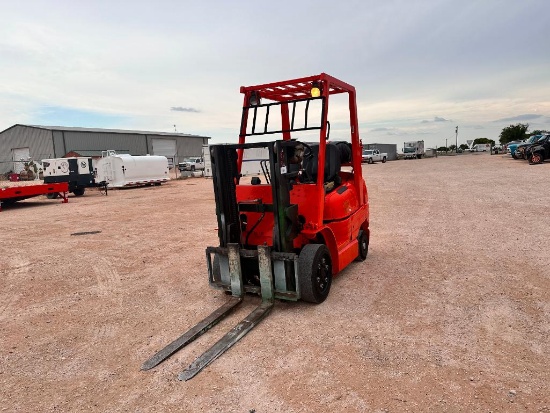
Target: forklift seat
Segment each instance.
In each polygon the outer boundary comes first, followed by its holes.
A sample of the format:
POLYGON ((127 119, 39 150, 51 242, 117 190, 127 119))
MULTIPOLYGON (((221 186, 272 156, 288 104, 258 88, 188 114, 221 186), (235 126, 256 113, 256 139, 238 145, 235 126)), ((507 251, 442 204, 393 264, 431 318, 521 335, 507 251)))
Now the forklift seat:
MULTIPOLYGON (((337 187, 340 183, 340 178, 338 175, 341 168, 341 155, 337 146, 331 143, 327 143, 326 146, 324 180, 325 183, 333 182, 337 187)), ((310 145, 312 153, 309 157, 303 159, 303 167, 307 182, 316 182, 318 173, 318 162, 319 144, 312 144, 310 145)))

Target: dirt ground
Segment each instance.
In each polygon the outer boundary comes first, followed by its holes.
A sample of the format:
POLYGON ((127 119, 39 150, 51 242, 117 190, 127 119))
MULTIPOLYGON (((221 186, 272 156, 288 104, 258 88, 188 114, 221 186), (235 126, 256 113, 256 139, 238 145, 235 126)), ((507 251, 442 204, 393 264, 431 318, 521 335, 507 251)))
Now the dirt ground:
POLYGON ((352 264, 335 279, 328 299, 322 304, 277 302, 272 314, 243 339, 192 380, 180 383, 176 375, 256 306, 260 298, 248 297, 242 307, 215 329, 153 370, 142 372, 140 366, 151 355, 227 300, 225 295, 208 287, 204 249, 209 245, 218 245, 212 180, 201 178, 173 181, 163 186, 110 191, 107 197, 92 190, 66 204, 40 197, 3 208, 0 220, 0 411, 17 412, 390 412, 550 412, 550 251, 550 163, 535 166, 500 155, 468 154, 457 156, 364 165, 371 203, 371 246, 366 262, 352 264), (88 231, 101 231, 92 235, 70 235, 88 231))

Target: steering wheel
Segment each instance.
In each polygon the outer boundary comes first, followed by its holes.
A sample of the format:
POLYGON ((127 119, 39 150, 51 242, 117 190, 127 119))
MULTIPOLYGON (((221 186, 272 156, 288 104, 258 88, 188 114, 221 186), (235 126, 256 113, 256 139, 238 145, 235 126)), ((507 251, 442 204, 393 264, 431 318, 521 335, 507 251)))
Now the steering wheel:
POLYGON ((313 151, 310 145, 307 144, 303 142, 299 141, 299 144, 303 145, 305 149, 304 152, 304 159, 309 159, 313 157, 313 151))

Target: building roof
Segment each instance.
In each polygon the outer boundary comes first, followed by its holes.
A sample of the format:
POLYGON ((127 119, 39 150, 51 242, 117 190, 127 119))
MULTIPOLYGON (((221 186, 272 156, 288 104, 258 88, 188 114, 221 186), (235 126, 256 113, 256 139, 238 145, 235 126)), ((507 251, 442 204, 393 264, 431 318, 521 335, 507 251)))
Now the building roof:
POLYGON ((0 133, 1 133, 16 126, 22 126, 32 128, 55 131, 68 131, 81 132, 104 133, 127 134, 152 135, 159 136, 184 137, 189 138, 202 138, 211 139, 210 137, 188 134, 173 132, 144 131, 134 130, 111 129, 95 128, 72 127, 58 126, 31 125, 21 124, 16 124, 0 133))

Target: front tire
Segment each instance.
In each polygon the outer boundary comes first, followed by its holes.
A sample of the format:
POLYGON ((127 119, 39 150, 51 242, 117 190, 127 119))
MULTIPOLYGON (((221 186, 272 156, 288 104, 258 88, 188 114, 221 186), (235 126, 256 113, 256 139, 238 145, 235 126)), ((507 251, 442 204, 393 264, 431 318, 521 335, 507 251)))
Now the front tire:
POLYGON ((386 163, 386 158, 385 156, 382 160, 382 163, 386 163))
POLYGON ((369 158, 368 161, 369 164, 373 164, 374 160, 373 162, 373 158, 369 158))
POLYGON ((194 172, 195 171, 195 167, 193 164, 191 167, 191 171, 194 172))
POLYGON ((328 296, 332 281, 332 263, 329 250, 324 244, 306 244, 303 248, 299 256, 299 277, 298 277, 301 299, 307 302, 316 303, 322 303, 328 296))

